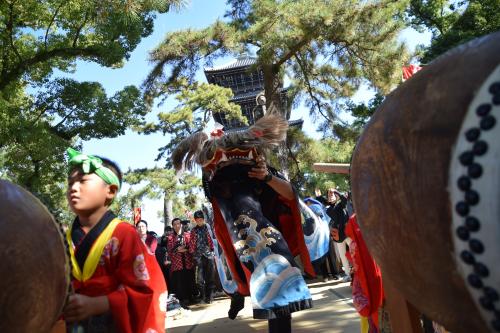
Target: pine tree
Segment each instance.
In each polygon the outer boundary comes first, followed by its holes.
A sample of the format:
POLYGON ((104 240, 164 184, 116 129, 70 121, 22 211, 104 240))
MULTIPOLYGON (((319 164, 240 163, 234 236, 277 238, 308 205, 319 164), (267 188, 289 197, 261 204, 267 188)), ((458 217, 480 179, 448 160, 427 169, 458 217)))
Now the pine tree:
MULTIPOLYGON (((362 82, 367 82, 378 91, 385 94, 400 80, 400 70, 407 56, 405 46, 396 40, 404 25, 403 18, 407 2, 382 0, 365 2, 345 0, 252 0, 227 0, 228 8, 224 18, 203 29, 187 29, 168 33, 164 40, 150 55, 154 67, 143 86, 151 104, 155 99, 182 93, 182 89, 196 90, 195 74, 202 67, 211 67, 216 60, 226 56, 251 55, 257 57, 256 65, 263 71, 267 112, 286 115, 287 110, 281 104, 279 89, 286 76, 290 81, 288 105, 296 105, 303 100, 314 116, 330 120, 337 118, 338 103, 342 103, 356 91, 362 82)), ((149 125, 152 130, 171 134, 174 142, 201 128, 205 122, 193 122, 189 113, 212 111, 201 107, 182 108, 185 104, 181 103, 181 109, 186 113, 180 118, 179 108, 161 113, 159 123, 149 125)), ((216 111, 227 112, 233 117, 241 117, 241 111, 226 107, 216 111)), ((190 97, 197 101, 197 93, 190 97)), ((164 147, 163 151, 169 152, 171 148, 164 147)))

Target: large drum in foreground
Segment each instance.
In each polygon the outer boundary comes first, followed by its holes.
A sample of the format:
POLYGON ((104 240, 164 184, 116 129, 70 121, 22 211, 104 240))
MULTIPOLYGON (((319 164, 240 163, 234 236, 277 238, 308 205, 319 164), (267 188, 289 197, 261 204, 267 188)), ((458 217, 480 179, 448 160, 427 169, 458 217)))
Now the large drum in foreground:
POLYGON ((366 242, 381 268, 385 279, 400 291, 416 308, 454 333, 500 331, 500 176, 500 33, 495 33, 456 48, 435 60, 389 95, 373 117, 359 142, 352 161, 352 190, 354 203, 366 242))
POLYGON ((61 313, 66 297, 69 284, 69 276, 65 246, 58 226, 47 210, 33 195, 19 187, 6 181, 0 180, 0 251, 1 255, 0 274, 0 332, 7 333, 49 332, 51 328, 61 313))

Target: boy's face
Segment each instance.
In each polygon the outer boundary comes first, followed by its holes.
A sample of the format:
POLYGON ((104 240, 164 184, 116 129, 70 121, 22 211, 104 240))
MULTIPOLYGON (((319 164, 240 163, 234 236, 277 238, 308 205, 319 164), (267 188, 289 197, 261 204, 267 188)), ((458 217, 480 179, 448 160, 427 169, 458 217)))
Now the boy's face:
POLYGON ((107 184, 97 175, 93 173, 85 174, 77 169, 72 171, 68 179, 67 199, 72 211, 78 215, 92 212, 104 206, 108 206, 115 196, 117 192, 117 186, 107 184))
POLYGON ((195 221, 198 227, 199 225, 200 227, 204 225, 205 221, 204 222, 204 218, 198 217, 199 218, 195 218, 195 221))

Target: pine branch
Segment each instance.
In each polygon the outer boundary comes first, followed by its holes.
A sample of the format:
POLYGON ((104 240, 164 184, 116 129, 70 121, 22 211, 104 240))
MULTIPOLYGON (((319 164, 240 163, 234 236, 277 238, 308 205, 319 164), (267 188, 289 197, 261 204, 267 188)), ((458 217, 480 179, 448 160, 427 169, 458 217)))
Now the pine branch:
POLYGON ((309 38, 305 38, 295 45, 289 49, 289 52, 282 57, 275 65, 277 66, 281 66, 283 64, 295 55, 305 46, 311 41, 311 36, 307 37, 309 38))
POLYGON ((67 114, 66 114, 60 122, 54 126, 53 127, 54 129, 58 129, 70 116, 74 114, 74 112, 78 109, 75 107, 74 106, 73 110, 72 110, 67 114))
MULTIPOLYGON (((422 24, 428 26, 433 26, 438 30, 440 35, 442 35, 445 33, 444 28, 440 22, 434 18, 432 16, 430 13, 426 13, 423 9, 421 5, 417 4, 416 4, 413 0, 410 8, 411 8, 413 12, 413 14, 419 22, 418 24, 422 24)), ((441 11, 444 10, 442 6, 441 11)), ((443 14, 442 12, 442 16, 444 16, 443 14)))
POLYGON ((24 61, 23 60, 14 44, 13 37, 14 14, 13 12, 14 8, 14 1, 9 4, 9 19, 6 26, 7 30, 9 33, 10 44, 13 50, 20 62, 24 61))
POLYGON ((321 104, 322 104, 320 100, 316 97, 312 89, 312 87, 305 67, 300 56, 301 55, 296 54, 295 57, 304 76, 304 79, 308 93, 315 103, 317 109, 321 116, 322 116, 328 121, 326 122, 330 122, 331 120, 328 116, 323 113, 321 104))
POLYGON ((26 71, 30 68, 35 65, 46 61, 54 57, 58 57, 67 56, 71 57, 86 56, 99 56, 101 52, 100 48, 92 47, 86 48, 58 48, 47 51, 46 50, 36 53, 32 58, 21 61, 16 64, 13 69, 12 69, 0 78, 0 91, 2 90, 9 84, 20 76, 26 71))
POLYGON ((85 13, 84 19, 81 25, 76 29, 75 36, 73 40, 72 47, 75 48, 77 44, 78 39, 80 35, 81 31, 87 22, 89 14, 89 13, 88 9, 85 13))
POLYGON ((47 46, 48 36, 50 29, 55 20, 55 19, 63 5, 64 4, 66 3, 62 2, 61 3, 57 8, 49 23, 46 30, 44 40, 45 49, 47 50, 47 46))

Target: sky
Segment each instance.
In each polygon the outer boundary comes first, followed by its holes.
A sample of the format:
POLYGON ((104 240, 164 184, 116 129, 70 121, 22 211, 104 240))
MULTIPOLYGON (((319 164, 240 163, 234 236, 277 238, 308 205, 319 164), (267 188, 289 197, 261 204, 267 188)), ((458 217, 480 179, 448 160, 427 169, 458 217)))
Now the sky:
MULTIPOLYGON (((222 18, 225 11, 225 0, 191 0, 187 7, 180 10, 159 15, 155 21, 154 32, 148 37, 143 39, 122 68, 114 69, 102 67, 94 63, 81 61, 77 62, 76 70, 73 74, 60 73, 56 75, 70 77, 79 81, 96 81, 102 84, 108 95, 112 95, 127 85, 141 85, 151 68, 148 59, 149 52, 161 43, 166 33, 184 28, 202 28, 208 26, 218 18, 222 18)), ((154 162, 159 148, 166 144, 167 140, 162 134, 140 135, 128 130, 125 135, 116 138, 108 139, 91 140, 83 143, 83 152, 88 154, 104 156, 118 163, 123 171, 131 169, 148 167, 163 166, 163 162, 154 162)), ((144 200, 142 207, 143 218, 148 221, 151 230, 162 233, 163 226, 157 213, 162 210, 162 200, 144 200)), ((431 38, 429 33, 419 33, 412 29, 406 29, 400 37, 412 49, 418 44, 427 44, 431 38)), ((320 138, 321 134, 315 131, 315 127, 308 117, 308 110, 300 106, 297 110, 293 110, 291 119, 304 119, 304 131, 311 137, 320 138)), ((362 87, 352 99, 356 102, 367 102, 374 94, 366 87, 362 87)), ((167 111, 173 107, 170 101, 155 109, 148 117, 151 122, 156 118, 155 114, 160 111, 167 111)), ((207 82, 201 69, 196 77, 199 81, 207 82)), ((229 62, 232 59, 222 59, 213 65, 229 62)))

